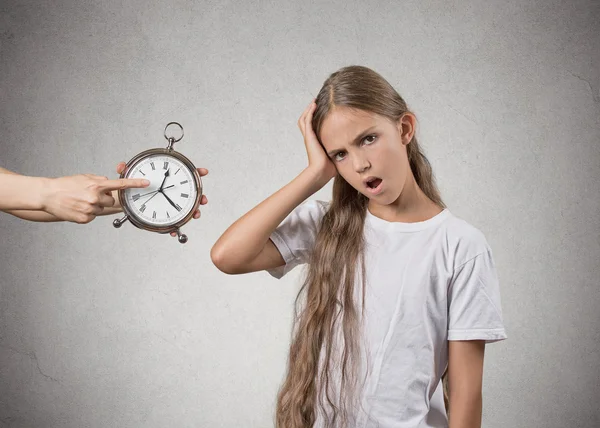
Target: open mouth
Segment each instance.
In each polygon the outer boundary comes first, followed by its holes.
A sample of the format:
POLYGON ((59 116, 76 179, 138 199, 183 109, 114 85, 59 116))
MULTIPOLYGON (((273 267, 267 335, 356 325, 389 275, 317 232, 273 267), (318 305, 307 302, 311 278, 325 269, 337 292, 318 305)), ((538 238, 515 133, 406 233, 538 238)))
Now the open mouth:
POLYGON ((371 189, 375 189, 381 184, 382 180, 383 179, 377 178, 375 178, 367 182, 367 187, 368 187, 371 189))

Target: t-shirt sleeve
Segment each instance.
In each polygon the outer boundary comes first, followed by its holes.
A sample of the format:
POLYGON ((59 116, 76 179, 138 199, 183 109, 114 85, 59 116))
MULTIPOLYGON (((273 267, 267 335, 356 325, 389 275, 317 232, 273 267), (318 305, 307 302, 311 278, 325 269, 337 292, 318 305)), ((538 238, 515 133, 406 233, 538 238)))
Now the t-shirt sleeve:
POLYGON ((273 277, 280 279, 295 267, 308 262, 309 255, 313 248, 320 224, 321 220, 327 209, 328 202, 313 200, 308 200, 296 207, 280 224, 271 234, 270 238, 281 254, 285 262, 282 266, 265 270, 273 277))
POLYGON ((490 248, 467 261, 455 269, 448 290, 448 340, 483 340, 487 343, 493 343, 507 338, 503 322, 499 285, 494 261, 490 248))

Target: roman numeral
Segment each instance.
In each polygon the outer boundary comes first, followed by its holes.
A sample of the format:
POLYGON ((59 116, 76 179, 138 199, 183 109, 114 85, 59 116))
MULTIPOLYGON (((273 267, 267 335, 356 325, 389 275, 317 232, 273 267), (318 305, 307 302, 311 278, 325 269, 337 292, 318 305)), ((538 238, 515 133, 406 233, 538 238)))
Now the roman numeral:
POLYGON ((168 212, 169 211, 166 212, 167 218, 170 218, 170 216, 168 212))
POLYGON ((155 167, 154 162, 152 162, 150 163, 152 170, 155 170, 155 167))
POLYGON ((189 198, 189 195, 184 193, 181 193, 181 197, 185 198, 189 198))
POLYGON ((180 171, 180 167, 175 173, 174 175, 175 175, 180 171))
POLYGON ((152 217, 154 219, 156 219, 156 211, 154 211, 152 217))
POLYGON ((184 184, 188 183, 188 180, 187 180, 180 182, 180 184, 184 184))
POLYGON ((164 170, 167 170, 168 168, 168 164, 170 163, 165 161, 163 167, 164 170))
POLYGON ((144 172, 140 170, 139 172, 144 176, 147 174, 143 173, 144 172))
POLYGON ((175 209, 176 207, 177 211, 181 211, 182 208, 177 204, 175 204, 175 209))
POLYGON ((143 212, 145 211, 146 207, 146 206, 144 203, 140 208, 140 212, 144 213, 143 212))
POLYGON ((136 194, 132 196, 132 200, 135 202, 136 201, 141 197, 140 194, 136 194))

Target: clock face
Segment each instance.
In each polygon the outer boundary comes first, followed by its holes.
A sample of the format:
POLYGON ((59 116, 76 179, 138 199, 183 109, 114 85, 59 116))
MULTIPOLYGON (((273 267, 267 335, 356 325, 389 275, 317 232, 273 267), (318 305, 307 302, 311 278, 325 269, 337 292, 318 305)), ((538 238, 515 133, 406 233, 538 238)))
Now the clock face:
POLYGON ((144 223, 159 227, 172 225, 182 220, 194 209, 197 193, 193 174, 183 162, 176 158, 165 154, 158 154, 145 157, 131 167, 127 174, 127 178, 140 178, 149 180, 150 184, 147 188, 129 189, 124 190, 125 201, 131 213, 144 223))

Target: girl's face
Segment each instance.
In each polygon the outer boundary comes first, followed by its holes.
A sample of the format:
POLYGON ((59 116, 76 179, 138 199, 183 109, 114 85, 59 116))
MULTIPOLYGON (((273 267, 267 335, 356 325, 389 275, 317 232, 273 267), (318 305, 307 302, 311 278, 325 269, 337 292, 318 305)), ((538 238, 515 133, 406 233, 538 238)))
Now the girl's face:
POLYGON ((398 199, 405 185, 410 168, 407 156, 406 146, 412 138, 414 126, 412 114, 407 113, 396 124, 385 117, 370 112, 344 107, 335 107, 325 119, 321 127, 320 139, 329 157, 336 167, 339 174, 352 186, 370 199, 382 205, 389 205, 398 199), (378 178, 373 183, 367 183, 371 178, 378 178))

